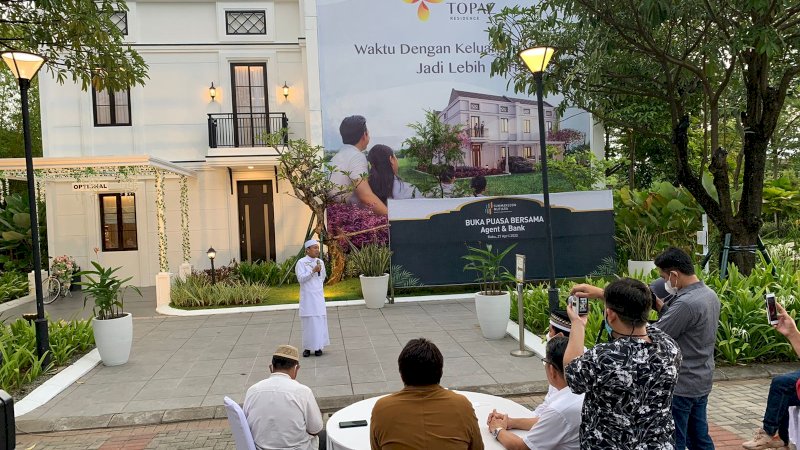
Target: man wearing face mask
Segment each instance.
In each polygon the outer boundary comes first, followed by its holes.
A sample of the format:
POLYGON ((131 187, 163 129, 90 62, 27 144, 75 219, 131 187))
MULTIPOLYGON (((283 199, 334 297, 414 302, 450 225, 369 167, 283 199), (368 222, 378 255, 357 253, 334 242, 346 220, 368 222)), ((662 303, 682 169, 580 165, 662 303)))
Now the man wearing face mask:
MULTIPOLYGON (((656 301, 654 307, 659 313, 659 320, 653 325, 671 337, 678 343, 683 357, 672 403, 672 412, 675 424, 675 448, 681 450, 687 447, 694 449, 713 449, 714 445, 708 433, 707 416, 706 412, 708 396, 712 387, 714 364, 714 351, 721 304, 717 295, 696 276, 690 256, 678 248, 669 248, 659 255, 654 261, 664 282, 664 289, 672 298, 665 303, 662 298, 656 301)), ((603 289, 581 283, 572 288, 572 293, 581 297, 604 298, 603 289)))
POLYGON ((692 449, 714 449, 714 445, 709 435, 706 411, 713 380, 715 343, 721 305, 717 294, 700 280, 695 273, 691 258, 681 249, 669 248, 655 258, 654 262, 665 282, 664 289, 673 296, 666 309, 663 302, 656 301, 655 308, 659 313, 659 319, 655 325, 674 339, 680 346, 683 358, 673 398, 672 411, 675 422, 676 449, 682 449, 687 446, 692 449))

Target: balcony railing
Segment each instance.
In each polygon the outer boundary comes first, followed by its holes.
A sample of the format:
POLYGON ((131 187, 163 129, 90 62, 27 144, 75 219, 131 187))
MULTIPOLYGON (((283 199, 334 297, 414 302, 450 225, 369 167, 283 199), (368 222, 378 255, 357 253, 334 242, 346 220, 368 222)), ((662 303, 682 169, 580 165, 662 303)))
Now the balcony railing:
POLYGON ((271 133, 282 132, 281 144, 288 144, 288 119, 285 113, 228 113, 208 114, 208 132, 210 148, 229 147, 268 147, 267 135, 271 133))
POLYGON ((467 128, 470 137, 487 137, 489 132, 488 128, 484 127, 469 127, 471 128, 467 128))

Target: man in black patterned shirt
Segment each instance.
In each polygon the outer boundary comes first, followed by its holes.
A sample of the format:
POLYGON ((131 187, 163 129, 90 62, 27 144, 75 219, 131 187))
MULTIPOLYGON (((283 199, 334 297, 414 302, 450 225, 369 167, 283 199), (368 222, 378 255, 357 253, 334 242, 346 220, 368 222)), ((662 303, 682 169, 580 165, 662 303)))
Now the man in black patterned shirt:
MULTIPOLYGON (((585 325, 586 316, 580 317, 569 305, 567 309, 571 322, 571 332, 564 358, 566 380, 569 387, 576 394, 585 393, 580 434, 581 449, 655 449, 672 450, 674 446, 674 425, 671 409, 672 397, 681 361, 680 349, 673 339, 647 322, 652 302, 650 290, 641 281, 625 278, 609 283, 604 292, 606 328, 611 342, 598 344, 584 353, 585 325)), ((574 293, 585 293, 576 287, 574 293)))

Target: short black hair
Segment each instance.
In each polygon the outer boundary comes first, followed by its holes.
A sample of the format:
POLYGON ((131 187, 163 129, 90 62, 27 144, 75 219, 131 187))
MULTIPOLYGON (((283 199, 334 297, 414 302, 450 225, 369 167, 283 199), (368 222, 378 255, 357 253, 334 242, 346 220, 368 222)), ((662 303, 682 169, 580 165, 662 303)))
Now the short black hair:
POLYGON ((273 370, 288 370, 299 364, 298 361, 291 359, 273 355, 272 360, 272 364, 273 370))
POLYGON ((657 256, 654 261, 655 265, 660 269, 664 271, 669 271, 676 270, 686 275, 694 275, 695 271, 690 256, 682 250, 674 247, 670 247, 657 256))
POLYGON ((344 144, 355 145, 367 131, 366 120, 363 116, 356 115, 346 117, 341 123, 339 130, 344 144))
POLYGON ((570 338, 563 336, 555 336, 546 344, 546 358, 549 362, 559 373, 563 374, 564 372, 563 358, 570 338))
POLYGON ((648 286, 640 281, 629 278, 622 278, 612 282, 605 287, 604 294, 606 307, 614 311, 626 325, 637 326, 646 324, 652 305, 652 294, 648 286))
POLYGON ((403 383, 408 386, 424 386, 428 385, 439 384, 443 373, 443 355, 434 343, 424 338, 411 339, 405 346, 398 357, 398 362, 399 370, 403 383))
POLYGON ((486 189, 487 183, 486 178, 482 175, 478 175, 472 179, 470 185, 475 195, 482 193, 486 189))

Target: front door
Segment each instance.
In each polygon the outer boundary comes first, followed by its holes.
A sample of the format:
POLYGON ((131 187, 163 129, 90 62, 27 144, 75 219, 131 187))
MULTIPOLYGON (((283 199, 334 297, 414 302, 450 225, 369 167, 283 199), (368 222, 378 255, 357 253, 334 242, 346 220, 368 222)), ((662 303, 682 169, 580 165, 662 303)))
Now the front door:
POLYGON ((472 161, 473 167, 482 167, 481 162, 481 144, 472 144, 472 161))
POLYGON ((238 199, 239 227, 240 243, 240 257, 242 261, 265 261, 269 259, 274 261, 276 257, 275 246, 274 217, 272 187, 272 181, 237 181, 238 199))
POLYGON ((233 102, 234 147, 243 147, 264 146, 266 141, 266 134, 269 133, 268 106, 266 90, 266 63, 237 63, 231 65, 232 88, 234 93, 233 102))

